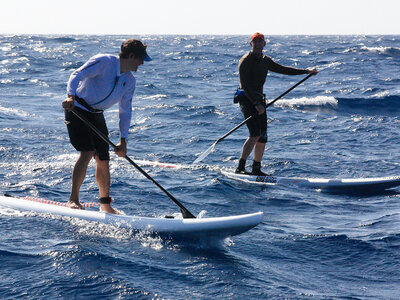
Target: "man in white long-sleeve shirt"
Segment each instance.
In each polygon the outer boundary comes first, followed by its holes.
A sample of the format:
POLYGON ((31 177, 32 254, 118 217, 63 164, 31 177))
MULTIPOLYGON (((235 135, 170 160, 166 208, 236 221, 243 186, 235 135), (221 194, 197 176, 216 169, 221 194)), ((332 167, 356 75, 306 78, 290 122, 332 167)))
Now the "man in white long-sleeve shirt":
POLYGON ((135 78, 131 72, 136 71, 143 62, 151 60, 146 51, 146 46, 140 40, 130 39, 122 43, 119 57, 105 54, 100 54, 93 57, 71 75, 67 87, 68 97, 62 103, 65 113, 65 118, 71 143, 80 155, 73 169, 71 193, 68 204, 70 208, 82 209, 79 199, 79 191, 86 175, 87 166, 94 156, 96 163, 96 179, 99 189, 101 210, 110 213, 118 213, 111 206, 111 199, 109 193, 110 188, 109 155, 109 145, 101 139, 77 117, 71 111, 73 110, 87 119, 108 137, 108 132, 103 111, 117 103, 119 104, 119 126, 121 135, 120 141, 115 151, 118 156, 125 157, 127 150, 126 141, 131 120, 132 104, 132 98, 135 90, 136 82, 135 78))

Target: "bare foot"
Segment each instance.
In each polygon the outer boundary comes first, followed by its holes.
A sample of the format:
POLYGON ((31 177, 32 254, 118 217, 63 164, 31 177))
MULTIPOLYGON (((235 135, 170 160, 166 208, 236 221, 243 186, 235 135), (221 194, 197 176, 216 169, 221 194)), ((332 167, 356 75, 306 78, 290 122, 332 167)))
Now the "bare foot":
POLYGON ((67 207, 74 209, 80 209, 84 210, 84 208, 78 201, 77 203, 72 201, 70 201, 67 203, 67 207))
POLYGON ((100 209, 101 212, 104 212, 112 214, 119 214, 117 215, 122 214, 119 211, 113 208, 112 208, 110 204, 101 204, 100 209))

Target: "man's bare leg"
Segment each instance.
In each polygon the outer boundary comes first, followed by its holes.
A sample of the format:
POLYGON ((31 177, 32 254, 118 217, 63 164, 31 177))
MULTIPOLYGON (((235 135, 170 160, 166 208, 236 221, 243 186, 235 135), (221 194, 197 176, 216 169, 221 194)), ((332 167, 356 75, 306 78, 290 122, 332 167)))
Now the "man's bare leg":
POLYGON ((245 167, 247 159, 255 147, 260 137, 258 136, 256 137, 248 137, 244 144, 243 144, 241 156, 239 161, 238 166, 235 172, 236 173, 246 173, 245 167))
POLYGON ((259 140, 260 136, 256 136, 258 137, 248 137, 243 146, 241 155, 241 159, 247 160, 248 157, 251 153, 256 145, 258 140, 259 140))
MULTIPOLYGON (((107 197, 109 197, 110 185, 110 180, 109 161, 107 160, 100 160, 97 155, 95 157, 97 166, 96 169, 96 179, 99 190, 100 198, 107 197)), ((117 210, 113 209, 110 204, 100 204, 102 212, 103 211, 109 213, 115 214, 119 214, 117 210)))
POLYGON ((263 143, 257 142, 254 148, 254 161, 259 162, 261 162, 265 149, 265 147, 266 143, 263 143))
POLYGON ((87 168, 90 161, 94 154, 94 151, 82 151, 74 167, 72 175, 72 184, 70 197, 67 206, 74 209, 83 209, 83 208, 79 201, 79 194, 80 188, 83 182, 86 175, 87 168))

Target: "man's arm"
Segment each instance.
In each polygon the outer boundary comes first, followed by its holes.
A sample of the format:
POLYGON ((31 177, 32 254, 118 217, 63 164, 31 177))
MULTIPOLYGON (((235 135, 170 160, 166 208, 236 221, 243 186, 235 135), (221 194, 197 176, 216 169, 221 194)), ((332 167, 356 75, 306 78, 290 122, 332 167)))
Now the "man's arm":
POLYGON ((75 96, 73 95, 68 95, 66 99, 62 102, 62 106, 65 110, 69 111, 73 110, 74 106, 75 108, 74 102, 75 96))
POLYGON ((125 157, 127 152, 127 143, 125 138, 121 138, 120 141, 120 143, 116 145, 116 149, 114 149, 114 151, 117 155, 121 157, 125 157))
POLYGON ((314 75, 318 73, 318 71, 314 69, 310 70, 306 69, 299 69, 291 67, 281 65, 281 64, 275 62, 271 59, 269 59, 269 64, 268 69, 273 72, 288 75, 293 75, 310 74, 314 74, 314 75))
POLYGON ((85 78, 92 78, 96 76, 102 72, 105 68, 104 63, 106 62, 100 58, 102 57, 93 57, 79 68, 72 73, 69 79, 67 86, 67 91, 68 95, 66 99, 62 102, 62 106, 65 110, 70 111, 75 107, 74 102, 76 94, 76 91, 80 82, 85 78))
POLYGON ((126 155, 127 151, 127 144, 126 140, 128 136, 128 132, 130 124, 131 118, 131 100, 130 100, 123 103, 119 102, 119 124, 121 135, 120 142, 117 146, 117 149, 115 149, 115 152, 118 156, 123 157, 126 155))
POLYGON ((129 129, 131 121, 132 109, 132 100, 135 89, 136 83, 135 79, 133 79, 132 85, 128 92, 124 95, 122 100, 119 103, 119 125, 121 136, 120 142, 117 146, 117 149, 115 149, 115 153, 119 156, 123 157, 126 156, 127 150, 127 144, 126 140, 129 133, 129 129))
POLYGON ((97 76, 101 74, 107 69, 107 61, 101 56, 94 56, 89 59, 86 63, 72 73, 69 79, 67 86, 67 91, 68 95, 75 95, 79 84, 82 81, 86 78, 92 78, 97 76))

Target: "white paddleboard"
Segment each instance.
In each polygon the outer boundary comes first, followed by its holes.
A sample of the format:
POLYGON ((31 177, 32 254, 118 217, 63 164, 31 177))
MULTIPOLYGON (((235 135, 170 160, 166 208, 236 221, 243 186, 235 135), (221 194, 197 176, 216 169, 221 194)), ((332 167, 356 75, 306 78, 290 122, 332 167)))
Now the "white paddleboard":
POLYGON ((400 176, 369 178, 357 178, 353 179, 349 178, 336 178, 332 179, 322 178, 312 178, 290 177, 264 176, 259 176, 243 174, 237 174, 231 171, 232 172, 221 170, 221 173, 226 176, 233 179, 245 182, 267 185, 296 185, 315 189, 326 190, 348 190, 352 189, 357 190, 384 190, 400 186, 400 176))
POLYGON ((73 209, 66 207, 64 203, 42 199, 36 199, 31 197, 21 198, 6 196, 0 196, 0 204, 1 206, 24 211, 30 211, 40 213, 48 213, 61 216, 72 217, 90 221, 93 221, 125 227, 139 231, 145 231, 160 234, 165 234, 173 236, 183 236, 189 238, 198 238, 202 237, 209 238, 224 238, 237 235, 247 231, 259 224, 263 219, 263 212, 241 215, 221 217, 187 219, 179 218, 160 218, 110 214, 97 211, 73 209))

